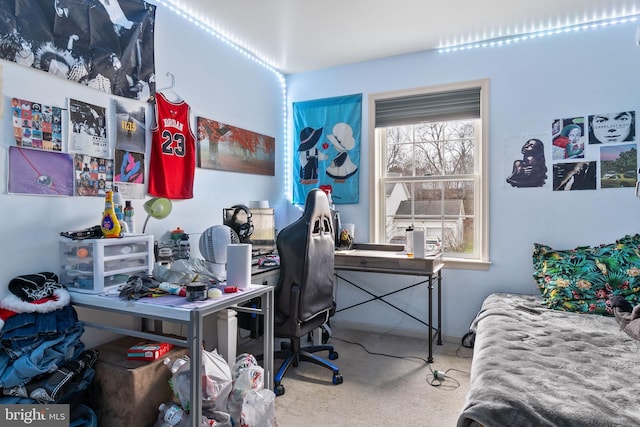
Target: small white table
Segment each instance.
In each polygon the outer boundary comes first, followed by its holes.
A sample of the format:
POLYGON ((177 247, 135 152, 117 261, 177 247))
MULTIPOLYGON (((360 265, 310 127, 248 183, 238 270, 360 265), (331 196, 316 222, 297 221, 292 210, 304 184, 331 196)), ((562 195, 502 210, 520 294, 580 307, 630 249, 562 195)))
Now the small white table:
POLYGON ((108 316, 100 316, 98 322, 83 321, 85 326, 150 340, 158 340, 189 348, 191 365, 191 399, 192 409, 190 415, 192 427, 200 427, 202 407, 201 369, 202 365, 203 318, 207 316, 229 308, 238 311, 260 314, 264 316, 264 358, 263 363, 265 388, 273 389, 274 317, 274 290, 273 286, 257 285, 250 285, 247 289, 240 289, 237 293, 225 294, 220 298, 194 302, 187 302, 185 298, 171 295, 155 298, 142 298, 138 300, 124 300, 113 294, 90 294, 71 292, 71 301, 73 305, 103 312, 114 312, 144 319, 148 319, 185 324, 187 331, 186 338, 169 337, 159 334, 112 326, 107 322, 108 316), (261 304, 259 308, 242 307, 238 305, 257 297, 261 297, 261 304))

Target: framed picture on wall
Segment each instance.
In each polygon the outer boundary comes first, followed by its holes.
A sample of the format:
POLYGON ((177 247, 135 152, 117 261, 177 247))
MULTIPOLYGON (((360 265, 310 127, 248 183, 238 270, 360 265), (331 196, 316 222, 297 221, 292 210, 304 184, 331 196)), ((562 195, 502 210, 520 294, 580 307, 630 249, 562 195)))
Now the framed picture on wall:
POLYGON ((275 138, 198 116, 197 121, 198 155, 198 167, 202 168, 274 176, 275 172, 275 138))

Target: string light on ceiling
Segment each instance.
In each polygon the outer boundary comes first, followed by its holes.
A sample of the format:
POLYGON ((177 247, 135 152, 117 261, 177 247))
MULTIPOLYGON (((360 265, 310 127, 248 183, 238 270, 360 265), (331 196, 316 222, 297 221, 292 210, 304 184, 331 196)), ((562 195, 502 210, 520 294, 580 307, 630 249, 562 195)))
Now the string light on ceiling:
POLYGON ((538 38, 562 34, 572 32, 598 29, 609 26, 637 22, 640 18, 640 14, 635 13, 630 15, 619 17, 604 19, 552 28, 529 32, 511 36, 497 37, 480 41, 459 44, 443 47, 437 50, 440 53, 446 53, 484 48, 497 47, 521 42, 538 38))

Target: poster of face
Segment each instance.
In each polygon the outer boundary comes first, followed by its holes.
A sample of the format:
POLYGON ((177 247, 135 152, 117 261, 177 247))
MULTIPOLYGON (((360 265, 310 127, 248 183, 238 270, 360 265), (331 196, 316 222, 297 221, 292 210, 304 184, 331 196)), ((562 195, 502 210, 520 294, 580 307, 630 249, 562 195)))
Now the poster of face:
POLYGON ((87 103, 73 99, 69 99, 69 119, 70 123, 69 128, 69 151, 75 153, 84 154, 95 157, 106 158, 110 157, 110 148, 107 136, 106 108, 87 103))
POLYGON ((585 152, 585 142, 584 117, 572 117, 574 118, 557 119, 552 122, 552 160, 558 160, 584 158, 585 152))
POLYGON ((156 6, 141 0, 65 0, 45 1, 23 0, 6 0, 0 2, 0 35, 2 39, 0 46, 0 58, 10 61, 88 86, 107 93, 125 97, 146 100, 155 92, 154 73, 154 31, 156 6))
POLYGON ((590 115, 588 119, 589 127, 589 144, 606 144, 628 142, 635 141, 635 111, 623 111, 615 113, 607 113, 590 115))
POLYGON ((544 135, 529 135, 531 136, 506 138, 505 143, 505 156, 507 159, 505 163, 507 171, 506 183, 512 187, 517 188, 526 188, 543 187, 547 185, 548 179, 545 152, 544 135))
POLYGON ((11 103, 12 117, 15 141, 18 146, 42 149, 52 151, 62 151, 62 109, 58 107, 43 104, 22 99, 12 98, 11 103))

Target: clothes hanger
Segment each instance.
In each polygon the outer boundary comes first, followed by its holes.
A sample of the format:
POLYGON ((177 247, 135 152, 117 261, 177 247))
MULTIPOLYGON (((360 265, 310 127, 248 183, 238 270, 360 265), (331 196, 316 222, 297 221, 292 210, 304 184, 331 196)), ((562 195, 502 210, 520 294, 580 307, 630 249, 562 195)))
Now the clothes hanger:
MULTIPOLYGON (((176 99, 169 101, 174 102, 179 102, 183 101, 182 97, 174 90, 175 84, 175 75, 170 72, 166 72, 167 77, 170 77, 171 81, 170 85, 166 87, 154 90, 156 93, 161 92, 166 96, 170 91, 174 94, 176 99)), ((149 100, 151 102, 155 102, 155 95, 152 95, 149 100)))
POLYGON ((175 85, 175 76, 174 74, 170 72, 166 72, 166 76, 171 78, 171 84, 167 87, 159 89, 156 89, 156 92, 160 92, 168 90, 173 89, 175 85))

